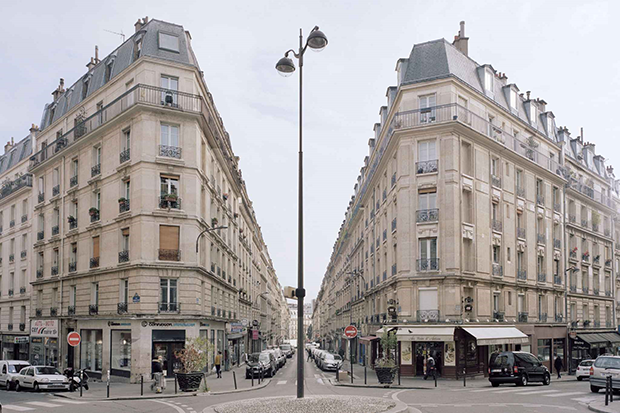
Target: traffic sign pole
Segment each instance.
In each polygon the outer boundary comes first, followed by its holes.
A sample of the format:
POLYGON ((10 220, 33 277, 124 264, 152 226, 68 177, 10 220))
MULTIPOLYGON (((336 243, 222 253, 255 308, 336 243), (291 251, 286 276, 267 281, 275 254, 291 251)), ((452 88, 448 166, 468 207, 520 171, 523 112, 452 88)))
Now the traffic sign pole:
POLYGON ((353 383, 353 351, 352 346, 353 342, 352 342, 355 337, 357 337, 358 332, 357 328, 353 325, 350 325, 345 328, 344 333, 345 337, 348 339, 349 343, 349 355, 350 367, 351 383, 353 383))

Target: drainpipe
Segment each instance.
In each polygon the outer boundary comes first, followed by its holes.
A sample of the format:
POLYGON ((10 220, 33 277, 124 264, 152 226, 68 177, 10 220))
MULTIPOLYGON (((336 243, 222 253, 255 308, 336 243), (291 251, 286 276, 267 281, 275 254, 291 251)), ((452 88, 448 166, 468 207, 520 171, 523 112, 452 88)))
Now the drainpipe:
MULTIPOLYGON (((61 248, 62 253, 58 255, 60 255, 60 269, 64 269, 64 259, 65 243, 66 237, 63 235, 65 234, 64 227, 65 195, 64 181, 65 173, 64 175, 65 167, 65 155, 62 158, 62 168, 58 178, 59 180, 59 185, 61 185, 62 196, 63 202, 61 203, 62 207, 60 208, 59 215, 59 230, 62 235, 61 248)), ((60 279, 60 301, 59 299, 60 311, 59 313, 62 317, 63 307, 63 297, 64 277, 61 276, 60 279)), ((65 340, 59 340, 63 348, 67 348, 68 345, 65 340)), ((62 331, 62 326, 60 326, 59 331, 62 331)), ((62 359, 60 363, 65 363, 62 359)), ((62 337, 62 333, 60 333, 60 337, 62 337)), ((62 274, 62 271, 59 272, 62 274)), ((67 363, 69 362, 67 359, 67 363)), ((67 366, 63 366, 66 368, 67 366)))
POLYGON ((566 352, 568 353, 566 358, 568 366, 568 375, 572 374, 572 354, 569 334, 570 322, 568 310, 569 275, 568 274, 568 259, 566 225, 565 226, 566 212, 566 184, 562 185, 563 193, 563 212, 562 216, 563 242, 565 261, 564 273, 565 275, 565 313, 567 329, 566 332, 566 352))

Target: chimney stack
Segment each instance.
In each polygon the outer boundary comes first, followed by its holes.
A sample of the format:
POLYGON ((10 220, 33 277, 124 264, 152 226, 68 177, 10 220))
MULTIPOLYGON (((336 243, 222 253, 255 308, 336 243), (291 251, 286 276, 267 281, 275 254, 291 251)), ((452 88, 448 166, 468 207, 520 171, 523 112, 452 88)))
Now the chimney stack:
POLYGON ((89 60, 89 64, 88 62, 86 66, 87 67, 89 71, 93 69, 95 66, 94 58, 91 57, 90 62, 89 60))
POLYGON ((39 130, 38 126, 34 124, 33 123, 30 129, 29 128, 30 134, 31 143, 32 149, 32 153, 35 153, 36 151, 36 137, 37 133, 39 130))
POLYGON ((98 51, 99 53, 98 47, 99 46, 95 45, 95 64, 97 64, 101 61, 100 60, 98 56, 98 51))
POLYGON ((142 19, 138 19, 136 23, 134 24, 135 30, 135 32, 138 32, 143 26, 147 24, 149 20, 148 16, 146 16, 142 19))
POLYGON ((61 94, 65 92, 64 85, 64 79, 62 78, 60 78, 59 86, 52 92, 52 94, 54 102, 56 102, 61 94))
POLYGON ((468 42, 469 38, 465 36, 465 22, 461 20, 460 24, 460 28, 459 32, 452 44, 462 53, 466 56, 468 56, 468 42))
POLYGON ((14 140, 12 136, 11 139, 9 142, 7 142, 4 148, 4 150, 5 154, 9 152, 13 147, 14 145, 14 140))
POLYGON ((530 93, 531 93, 530 91, 526 91, 526 100, 529 101, 530 99, 530 93))

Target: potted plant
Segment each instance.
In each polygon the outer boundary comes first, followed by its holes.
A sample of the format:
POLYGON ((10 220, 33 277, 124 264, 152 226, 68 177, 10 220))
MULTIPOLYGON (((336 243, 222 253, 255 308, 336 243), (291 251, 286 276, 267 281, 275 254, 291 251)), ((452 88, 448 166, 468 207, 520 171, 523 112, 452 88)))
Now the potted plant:
POLYGON ((127 200, 126 198, 122 197, 118 199, 119 204, 125 204, 127 200))
POLYGON ((162 197, 165 201, 169 202, 173 202, 177 201, 178 197, 179 196, 175 193, 168 193, 170 194, 166 194, 162 195, 162 197))
POLYGON ((224 193, 222 196, 224 201, 226 201, 228 198, 228 193, 224 193))
POLYGON ((375 371, 380 384, 390 385, 393 381, 398 368, 395 359, 393 358, 393 354, 397 346, 397 339, 395 331, 389 331, 384 333, 380 341, 383 352, 383 357, 379 359, 375 362, 375 371))
POLYGON ((176 374, 179 386, 182 391, 194 391, 198 390, 202 381, 204 380, 204 390, 207 391, 205 372, 207 367, 207 361, 209 353, 213 351, 213 346, 205 337, 187 338, 184 348, 175 352, 175 356, 181 364, 181 368, 176 374))
POLYGON ((211 225, 212 223, 212 227, 216 227, 218 224, 218 219, 216 218, 212 218, 211 225))
POLYGON ((75 223, 76 222, 76 218, 74 216, 70 215, 68 218, 68 223, 71 224, 75 223))
POLYGON ((91 207, 89 210, 89 214, 90 216, 94 216, 98 214, 99 212, 99 210, 95 207, 91 207))

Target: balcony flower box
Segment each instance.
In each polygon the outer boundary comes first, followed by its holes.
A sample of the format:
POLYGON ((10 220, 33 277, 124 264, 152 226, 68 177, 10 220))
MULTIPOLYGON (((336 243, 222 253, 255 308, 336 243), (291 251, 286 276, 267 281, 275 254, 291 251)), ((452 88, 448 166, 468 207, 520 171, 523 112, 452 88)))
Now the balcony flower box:
POLYGON ((122 205, 126 204, 127 200, 126 198, 122 197, 118 199, 118 203, 122 205))
POLYGON ((162 196, 163 200, 167 201, 168 202, 176 202, 178 198, 177 194, 172 193, 170 194, 165 194, 162 196))
POLYGON ((68 223, 70 224, 74 224, 76 222, 76 218, 74 216, 70 215, 68 218, 68 223))
POLYGON ((94 216, 98 215, 99 211, 97 208, 93 207, 92 206, 89 210, 89 214, 91 217, 94 216))
POLYGON ((228 193, 224 193, 222 196, 224 201, 225 201, 227 200, 229 196, 228 193))

